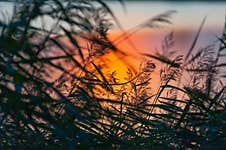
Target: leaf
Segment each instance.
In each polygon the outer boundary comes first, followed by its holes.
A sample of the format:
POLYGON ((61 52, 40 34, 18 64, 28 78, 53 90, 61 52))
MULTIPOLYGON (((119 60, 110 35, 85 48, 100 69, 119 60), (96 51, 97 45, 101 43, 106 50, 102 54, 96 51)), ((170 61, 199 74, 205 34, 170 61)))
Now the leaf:
POLYGON ((224 92, 226 88, 226 86, 224 86, 214 97, 211 101, 210 106, 209 104, 209 108, 210 110, 213 105, 214 104, 218 101, 220 97, 224 92))
POLYGON ((176 68, 180 68, 180 64, 175 62, 176 61, 173 61, 164 56, 160 55, 156 56, 151 54, 141 53, 144 55, 155 59, 159 61, 169 65, 176 68))
POLYGON ((184 104, 187 102, 183 100, 179 100, 174 98, 163 97, 159 97, 160 99, 164 99, 170 101, 178 102, 184 104))
POLYGON ((49 39, 58 47, 67 55, 67 57, 71 59, 81 70, 85 72, 90 73, 87 69, 86 71, 86 68, 82 66, 81 62, 80 64, 76 59, 74 59, 72 55, 67 52, 65 48, 61 45, 62 44, 55 39, 53 38, 49 39))
POLYGON ((220 63, 222 64, 218 64, 213 67, 226 67, 226 63, 220 63))
POLYGON ((173 110, 177 111, 182 112, 182 111, 181 107, 179 107, 174 104, 169 103, 164 101, 158 101, 163 104, 169 108, 171 108, 173 110))
POLYGON ((195 46, 197 42, 201 31, 203 27, 206 20, 206 17, 205 17, 202 22, 198 30, 198 32, 197 32, 193 42, 189 50, 188 51, 187 55, 185 57, 185 62, 187 60, 191 53, 194 49, 195 46))
POLYGON ((83 61, 85 61, 82 50, 81 49, 77 41, 71 34, 68 30, 67 32, 67 28, 66 30, 62 25, 61 28, 62 30, 63 28, 63 32, 64 31, 71 42, 78 50, 80 56, 83 61))
POLYGON ((158 23, 161 23, 172 24, 170 20, 169 19, 173 13, 177 13, 176 12, 175 10, 171 10, 169 11, 165 11, 167 12, 158 15, 152 18, 151 18, 140 26, 143 27, 148 27, 152 28, 155 27, 159 27, 158 23))
POLYGON ((189 64, 196 60, 197 58, 201 58, 200 57, 206 49, 202 49, 200 50, 193 56, 192 57, 186 64, 189 64))
POLYGON ((122 26, 115 15, 114 14, 110 8, 105 2, 101 0, 97 0, 97 2, 99 2, 103 7, 103 8, 107 9, 106 10, 112 17, 116 23, 120 28, 122 30, 123 30, 122 26))
POLYGON ((166 88, 170 88, 175 89, 184 93, 186 93, 186 91, 178 87, 171 85, 164 85, 160 87, 166 88))
POLYGON ((97 70, 98 73, 101 77, 103 81, 103 85, 104 83, 103 87, 112 92, 113 92, 113 91, 112 87, 110 87, 108 82, 106 78, 101 70, 95 63, 91 62, 96 70, 97 70), (105 88, 105 86, 106 86, 106 87, 105 88))

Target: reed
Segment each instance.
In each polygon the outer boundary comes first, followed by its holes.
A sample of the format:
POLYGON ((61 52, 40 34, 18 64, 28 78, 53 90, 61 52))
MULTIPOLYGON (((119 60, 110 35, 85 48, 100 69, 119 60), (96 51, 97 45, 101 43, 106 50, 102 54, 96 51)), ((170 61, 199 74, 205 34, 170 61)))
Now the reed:
POLYGON ((9 149, 41 148, 46 149, 223 149, 226 145, 226 116, 225 58, 226 44, 226 37, 225 33, 214 43, 196 51, 195 47, 204 24, 205 18, 201 24, 189 50, 183 55, 171 50, 174 45, 174 38, 173 33, 168 34, 162 44, 163 53, 151 54, 141 54, 149 60, 141 65, 137 74, 128 69, 127 82, 120 82, 113 73, 107 74, 102 71, 104 67, 92 61, 112 50, 126 56, 116 45, 120 42, 130 42, 129 37, 144 27, 152 28, 159 27, 165 24, 171 24, 170 18, 174 11, 168 11, 152 18, 145 22, 127 31, 123 29, 106 2, 101 0, 91 1, 82 0, 78 1, 45 0, 39 1, 35 0, 27 1, 17 0, 15 4, 13 16, 0 22, 0 132, 0 149, 9 149), (153 59, 161 62, 163 67, 160 72, 161 84, 156 93, 151 90, 150 82, 153 81, 150 77, 157 65, 153 63, 153 59), (108 32, 114 23, 122 29, 122 33, 116 41, 111 41, 108 37, 108 32), (52 23, 51 28, 46 28, 44 21, 40 26, 35 25, 35 19, 45 20, 46 16, 52 23))

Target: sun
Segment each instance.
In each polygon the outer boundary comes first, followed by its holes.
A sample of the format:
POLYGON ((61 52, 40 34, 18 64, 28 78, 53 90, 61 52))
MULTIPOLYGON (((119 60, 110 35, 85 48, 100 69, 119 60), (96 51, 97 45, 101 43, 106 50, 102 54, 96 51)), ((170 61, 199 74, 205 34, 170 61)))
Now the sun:
POLYGON ((104 55, 96 61, 100 64, 104 64, 102 70, 104 74, 108 76, 110 75, 114 75, 115 78, 118 79, 119 82, 125 82, 128 75, 128 70, 132 71, 134 74, 136 70, 134 66, 130 61, 129 63, 129 56, 125 56, 121 55, 116 52, 111 52, 104 55))

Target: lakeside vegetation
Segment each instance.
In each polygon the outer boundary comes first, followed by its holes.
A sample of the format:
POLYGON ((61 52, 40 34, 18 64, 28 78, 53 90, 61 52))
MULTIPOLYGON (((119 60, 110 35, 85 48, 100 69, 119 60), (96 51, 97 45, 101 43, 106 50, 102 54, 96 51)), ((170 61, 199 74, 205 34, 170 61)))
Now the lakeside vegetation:
POLYGON ((106 73, 101 70, 106 66, 94 63, 96 59, 112 51, 126 55, 122 50, 117 48, 115 43, 122 42, 129 42, 129 36, 144 27, 154 30, 156 27, 160 28, 166 24, 171 24, 171 17, 176 11, 166 11, 127 31, 123 30, 114 13, 108 6, 107 2, 99 0, 93 1, 82 0, 78 1, 44 0, 40 1, 36 0, 26 1, 21 0, 15 5, 13 16, 9 18, 5 12, 0 13, 4 19, 0 23, 0 149, 26 149, 30 148, 55 149, 224 149, 226 145, 226 95, 225 70, 226 64, 225 60, 226 54, 226 25, 221 37, 217 37, 217 42, 211 41, 209 45, 204 45, 202 49, 194 50, 205 22, 204 18, 190 47, 184 55, 172 50, 174 45, 174 33, 167 33, 162 43, 162 51, 155 54, 142 53, 146 59, 137 72, 128 69, 126 82, 122 82, 114 76, 117 72, 106 73), (162 64, 159 74, 161 84, 156 92, 152 91, 151 84, 152 80, 151 75, 157 67, 153 60, 158 61, 162 64), (122 30, 122 34, 118 37, 117 41, 111 41, 108 37, 108 33, 114 23, 122 30), (51 28, 46 28, 45 18, 52 20, 51 28), (41 21, 41 26, 33 26, 36 19, 41 21))

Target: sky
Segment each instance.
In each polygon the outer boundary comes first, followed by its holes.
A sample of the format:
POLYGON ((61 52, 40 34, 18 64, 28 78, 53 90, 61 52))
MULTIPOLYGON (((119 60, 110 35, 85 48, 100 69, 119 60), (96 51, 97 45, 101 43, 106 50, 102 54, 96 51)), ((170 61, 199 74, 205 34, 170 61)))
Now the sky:
MULTIPOLYGON (((183 2, 161 1, 125 1, 125 10, 119 2, 115 1, 106 2, 110 7, 124 29, 125 31, 157 15, 165 12, 169 10, 174 10, 178 13, 173 14, 171 20, 173 24, 171 25, 165 25, 161 28, 154 29, 146 28, 141 28, 139 32, 131 36, 130 39, 134 45, 133 48, 126 40, 118 45, 117 46, 128 54, 127 56, 123 56, 116 54, 112 53, 105 56, 98 61, 107 61, 109 65, 105 72, 110 71, 108 72, 118 71, 118 77, 124 78, 122 77, 126 75, 126 69, 125 65, 131 65, 138 69, 140 63, 141 63, 146 59, 139 54, 142 53, 155 53, 161 51, 161 41, 163 41, 164 37, 171 32, 173 32, 175 37, 175 44, 174 49, 182 53, 186 51, 190 46, 195 35, 204 17, 207 18, 202 32, 198 41, 199 44, 195 47, 198 49, 209 44, 216 42, 216 37, 220 35, 223 30, 225 18, 226 10, 226 2, 211 2, 207 1, 203 2, 199 1, 195 1, 191 2, 187 1, 183 2), (128 63, 124 65, 123 61, 128 63)), ((119 37, 122 32, 116 25, 110 32, 109 36, 113 41, 119 37)), ((12 10, 12 6, 8 3, 4 2, 0 2, 0 10, 4 12, 12 10)))
MULTIPOLYGON (((182 2, 184 3, 176 2, 161 2, 139 1, 125 1, 125 10, 119 2, 113 1, 115 2, 108 2, 109 6, 113 11, 121 24, 125 31, 147 20, 152 17, 165 12, 169 10, 174 10, 178 13, 172 15, 171 21, 174 24, 170 25, 164 25, 163 28, 153 29, 144 28, 140 30, 140 32, 132 36, 131 39, 136 47, 135 51, 142 52, 149 52, 158 51, 161 47, 161 42, 167 34, 174 31, 175 41, 175 48, 182 52, 187 50, 190 46, 195 35, 203 19, 206 17, 206 21, 205 23, 198 42, 197 49, 212 43, 216 41, 217 36, 221 36, 224 26, 226 10, 226 2, 182 2)), ((116 26, 111 33, 114 38, 117 39, 116 35, 122 33, 116 26)), ((134 53, 134 48, 126 48, 128 53, 134 53)), ((126 44, 126 42, 123 43, 126 44)))
MULTIPOLYGON (((175 41, 175 45, 172 49, 177 51, 182 54, 183 54, 189 49, 193 39, 203 19, 206 17, 206 21, 203 28, 199 38, 198 43, 195 48, 197 50, 206 46, 213 44, 217 40, 217 36, 221 36, 224 26, 226 10, 226 2, 202 2, 198 1, 192 2, 168 2, 132 1, 125 1, 125 9, 117 2, 110 2, 108 3, 110 7, 113 11, 121 24, 123 26, 124 30, 128 30, 152 17, 165 12, 169 10, 174 10, 178 12, 171 17, 173 25, 166 25, 161 28, 155 29, 150 29, 146 28, 142 29, 137 33, 130 37, 130 41, 125 41, 118 45, 118 47, 126 52, 129 56, 118 56, 118 59, 114 57, 108 57, 103 59, 110 59, 110 64, 113 64, 109 67, 109 71, 118 71, 120 76, 126 76, 126 70, 121 61, 124 59, 133 66, 138 69, 141 63, 147 59, 140 55, 140 53, 154 53, 161 52, 162 41, 163 41, 165 36, 172 32, 174 33, 175 41), (134 46, 133 47, 128 44, 131 40, 134 46)), ((122 32, 119 28, 115 27, 111 32, 110 35, 113 40, 117 39, 122 32)), ((158 84, 160 79, 158 72, 161 66, 157 65, 160 66, 156 68, 157 71, 153 73, 153 85, 158 84)))

